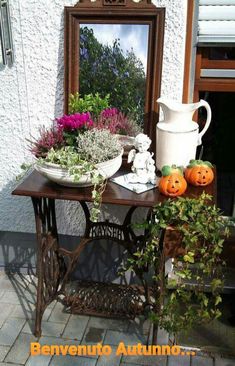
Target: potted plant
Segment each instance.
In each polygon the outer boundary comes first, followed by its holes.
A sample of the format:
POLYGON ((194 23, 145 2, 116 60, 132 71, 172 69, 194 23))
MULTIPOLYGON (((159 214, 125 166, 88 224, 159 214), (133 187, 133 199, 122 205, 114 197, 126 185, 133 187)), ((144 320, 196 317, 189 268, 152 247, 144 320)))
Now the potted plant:
POLYGON ((96 222, 98 214, 106 179, 113 175, 121 167, 123 149, 116 136, 112 134, 106 129, 100 129, 95 126, 90 113, 77 113, 56 119, 52 127, 48 129, 44 127, 40 129, 40 135, 38 139, 30 141, 30 150, 36 159, 35 168, 42 174, 59 184, 67 186, 94 186, 92 193, 94 204, 91 213, 91 219, 96 222))
MULTIPOLYGON (((82 97, 78 93, 70 95, 69 104, 69 114, 56 119, 52 127, 47 129, 43 126, 39 131, 40 135, 38 139, 30 139, 30 150, 36 158, 35 168, 41 173, 50 179, 62 185, 69 186, 86 186, 93 185, 92 197, 94 201, 94 206, 91 212, 91 218, 93 221, 97 220, 98 214, 106 179, 112 176, 121 166, 124 145, 133 143, 134 137, 128 137, 128 142, 121 139, 120 134, 126 136, 129 134, 135 136, 140 130, 134 120, 120 112, 115 108, 111 108, 109 102, 109 94, 102 98, 99 93, 86 95, 82 97)), ((29 167, 25 165, 25 170, 29 167)))
MULTIPOLYGON (((211 197, 204 193, 198 198, 190 198, 180 197, 166 200, 153 208, 151 219, 137 226, 145 229, 144 238, 138 242, 137 249, 129 259, 127 268, 131 268, 137 273, 149 271, 152 275, 153 293, 146 291, 146 305, 149 310, 149 315, 156 328, 163 328, 171 334, 175 335, 180 331, 186 330, 197 324, 209 321, 220 316, 219 306, 222 300, 220 294, 223 287, 223 269, 224 263, 221 258, 224 238, 228 235, 228 223, 217 208, 210 203, 211 197), (165 276, 165 259, 173 257, 173 276, 169 278, 165 276)), ((153 338, 153 343, 157 342, 155 330, 153 338)))

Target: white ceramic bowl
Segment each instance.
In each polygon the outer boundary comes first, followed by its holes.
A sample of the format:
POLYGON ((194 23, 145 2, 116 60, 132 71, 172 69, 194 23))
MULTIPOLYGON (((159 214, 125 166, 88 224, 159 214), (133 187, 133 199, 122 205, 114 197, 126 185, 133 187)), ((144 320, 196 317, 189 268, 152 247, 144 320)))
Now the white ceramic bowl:
MULTIPOLYGON (((44 162, 43 164, 35 163, 35 169, 50 180, 64 186, 73 187, 85 187, 92 186, 91 177, 89 173, 84 174, 80 179, 81 180, 75 182, 73 176, 69 175, 67 168, 62 168, 56 164, 44 162)), ((95 164, 100 174, 106 178, 109 178, 115 174, 119 169, 121 167, 122 161, 123 149, 120 154, 115 158, 101 163, 95 164)))

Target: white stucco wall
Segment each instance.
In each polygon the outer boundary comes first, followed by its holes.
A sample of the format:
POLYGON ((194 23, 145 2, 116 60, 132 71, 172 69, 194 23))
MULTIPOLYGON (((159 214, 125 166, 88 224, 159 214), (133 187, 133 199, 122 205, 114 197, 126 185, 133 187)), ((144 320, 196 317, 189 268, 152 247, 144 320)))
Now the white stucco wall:
MULTIPOLYGON (((25 1, 17 0, 11 0, 11 13, 15 54, 15 62, 13 66, 0 71, 0 219, 0 231, 11 231, 34 232, 35 228, 31 203, 29 198, 11 196, 11 191, 16 184, 15 177, 20 171, 20 165, 26 161, 30 161, 30 156, 25 139, 37 134, 38 125, 49 125, 53 119, 63 113, 63 6, 68 5, 74 5, 77 0, 29 0, 25 1)), ((162 95, 181 101, 182 97, 184 58, 187 0, 155 0, 154 5, 161 7, 166 7, 166 14, 162 82, 162 95)), ((58 219, 60 233, 82 234, 83 220, 77 204, 59 202, 58 219)), ((111 215, 122 217, 123 209, 112 208, 111 215)), ((106 207, 106 212, 110 212, 110 208, 106 207)))

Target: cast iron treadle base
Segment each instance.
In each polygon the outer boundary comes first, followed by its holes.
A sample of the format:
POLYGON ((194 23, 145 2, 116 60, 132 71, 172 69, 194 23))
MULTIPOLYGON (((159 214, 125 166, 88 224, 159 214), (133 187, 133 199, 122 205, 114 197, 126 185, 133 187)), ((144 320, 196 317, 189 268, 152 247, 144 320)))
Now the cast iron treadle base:
POLYGON ((92 315, 106 317, 122 317, 132 319, 144 312, 144 297, 143 291, 140 286, 133 286, 87 281, 76 281, 76 286, 73 285, 73 289, 70 293, 65 295, 63 302, 68 306, 67 310, 75 314, 92 315))

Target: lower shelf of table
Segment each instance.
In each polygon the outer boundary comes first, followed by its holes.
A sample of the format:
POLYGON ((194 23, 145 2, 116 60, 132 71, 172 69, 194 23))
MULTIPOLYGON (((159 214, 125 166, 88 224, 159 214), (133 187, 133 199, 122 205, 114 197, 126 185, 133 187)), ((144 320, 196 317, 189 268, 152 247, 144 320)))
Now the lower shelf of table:
POLYGON ((146 304, 145 301, 144 291, 143 287, 136 285, 124 285, 100 282, 82 281, 73 281, 66 285, 65 296, 63 300, 64 303, 67 307, 67 311, 77 314, 117 318, 126 318, 133 319, 137 316, 144 313, 146 304))

